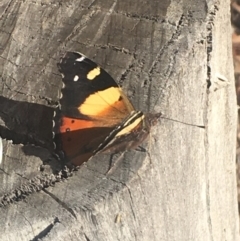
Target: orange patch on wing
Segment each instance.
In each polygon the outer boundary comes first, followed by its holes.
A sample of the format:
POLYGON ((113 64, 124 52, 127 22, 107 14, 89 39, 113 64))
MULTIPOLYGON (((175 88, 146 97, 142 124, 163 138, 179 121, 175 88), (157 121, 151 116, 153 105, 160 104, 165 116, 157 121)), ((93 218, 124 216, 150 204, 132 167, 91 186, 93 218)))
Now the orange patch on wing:
MULTIPOLYGON (((117 125, 121 123, 129 114, 129 108, 125 103, 123 98, 120 98, 120 99, 114 102, 113 104, 109 105, 109 104, 104 106, 104 108, 100 108, 96 112, 98 105, 95 106, 95 108, 91 109, 91 106, 89 106, 88 115, 91 119, 92 120, 86 120, 67 117, 62 117, 61 122, 60 129, 60 133, 63 133, 75 131, 83 129, 99 127, 112 127, 117 125)), ((82 106, 82 104, 79 108, 79 110, 82 106)), ((82 111, 81 114, 83 114, 82 111)), ((86 114, 86 112, 83 113, 86 114)))
POLYGON ((119 124, 130 114, 133 109, 132 105, 126 101, 126 97, 122 93, 120 88, 109 88, 107 92, 101 91, 91 95, 86 99, 84 103, 79 106, 78 109, 81 114, 88 116, 91 120, 86 120, 68 117, 62 117, 61 122, 60 129, 60 133, 65 133, 80 130, 91 128, 100 127, 111 127, 115 126, 119 124), (104 95, 105 92, 108 95, 104 95))
MULTIPOLYGON (((90 135, 86 136, 87 133, 84 131, 79 130, 77 131, 67 132, 61 135, 61 138, 63 149, 68 158, 72 160, 77 157, 80 156, 85 155, 87 154, 91 156, 94 150, 95 146, 91 146, 91 144, 88 148, 89 141, 90 142, 93 137, 92 134, 94 133, 90 133, 90 135)), ((87 161, 83 158, 84 160, 82 161, 87 161)))
POLYGON ((119 124, 123 120, 134 110, 133 107, 126 97, 122 92, 120 88, 116 87, 111 87, 103 91, 99 91, 89 96, 78 108, 79 112, 84 115, 89 116, 92 120, 93 123, 92 126, 111 126, 119 124))
MULTIPOLYGON (((122 98, 114 103, 105 107, 105 108, 100 111, 102 112, 97 113, 97 116, 106 118, 110 118, 106 121, 111 121, 111 118, 117 118, 118 120, 121 119, 121 120, 126 118, 129 114, 128 108, 127 107, 122 98)), ((119 124, 120 121, 117 121, 119 122, 115 124, 119 124)))
POLYGON ((68 160, 70 160, 73 164, 77 165, 81 165, 81 164, 89 159, 94 154, 94 150, 100 145, 113 129, 114 128, 110 128, 106 127, 105 128, 99 127, 96 127, 92 128, 80 129, 78 130, 61 133, 61 138, 62 148, 68 160))
POLYGON ((94 127, 94 122, 92 121, 77 119, 66 117, 64 117, 61 119, 62 123, 60 127, 60 133, 63 133, 71 131, 75 131, 81 129, 89 128, 94 127))
POLYGON ((81 113, 85 115, 91 115, 89 116, 96 115, 97 115, 110 106, 111 106, 121 98, 121 89, 117 87, 110 87, 110 88, 100 91, 96 92, 92 94, 88 97, 86 99, 78 108, 81 113))

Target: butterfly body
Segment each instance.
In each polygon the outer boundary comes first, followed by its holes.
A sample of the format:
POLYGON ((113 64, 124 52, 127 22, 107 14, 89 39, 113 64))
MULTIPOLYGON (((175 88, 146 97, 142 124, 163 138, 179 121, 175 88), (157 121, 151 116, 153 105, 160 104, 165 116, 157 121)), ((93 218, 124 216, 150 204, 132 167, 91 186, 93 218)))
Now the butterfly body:
POLYGON ((136 111, 133 106, 117 84, 108 73, 82 54, 73 52, 67 52, 63 57, 58 65, 59 70, 62 75, 63 86, 61 92, 62 95, 59 102, 59 107, 55 119, 55 124, 54 128, 56 149, 57 154, 63 159, 76 165, 80 165, 96 154, 103 153, 114 153, 136 148, 140 143, 146 139, 149 134, 151 126, 155 125, 160 117, 162 113, 153 114, 149 113, 145 115, 140 111, 136 111))

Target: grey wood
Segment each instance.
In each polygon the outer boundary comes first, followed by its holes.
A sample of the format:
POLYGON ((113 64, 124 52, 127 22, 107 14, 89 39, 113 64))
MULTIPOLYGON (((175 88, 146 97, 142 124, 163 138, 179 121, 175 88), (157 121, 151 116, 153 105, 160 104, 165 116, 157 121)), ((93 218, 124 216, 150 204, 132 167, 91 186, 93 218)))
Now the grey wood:
POLYGON ((144 240, 169 241, 204 240, 239 240, 235 163, 236 107, 231 48, 231 36, 229 2, 224 0, 214 1, 136 1, 39 1, 18 1, 2 0, 0 4, 0 135, 3 139, 3 160, 0 168, 1 192, 0 225, 1 240, 97 240, 144 240), (80 51, 100 64, 119 82, 137 109, 145 111, 157 112, 162 111, 166 117, 180 121, 180 123, 162 119, 152 131, 148 142, 143 145, 147 152, 131 151, 125 153, 116 169, 109 175, 105 175, 109 162, 109 155, 100 155, 93 158, 73 173, 59 173, 60 165, 51 155, 51 116, 58 100, 61 83, 61 77, 56 66, 62 53, 68 50, 80 51))

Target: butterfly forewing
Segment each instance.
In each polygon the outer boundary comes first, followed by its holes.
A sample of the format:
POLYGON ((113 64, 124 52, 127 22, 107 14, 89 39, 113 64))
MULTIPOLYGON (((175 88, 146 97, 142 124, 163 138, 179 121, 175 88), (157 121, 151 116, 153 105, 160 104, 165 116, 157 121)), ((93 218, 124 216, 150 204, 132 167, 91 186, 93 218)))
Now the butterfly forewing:
POLYGON ((105 125, 109 126, 110 125, 114 126, 123 120, 134 108, 117 84, 109 74, 95 63, 79 53, 67 52, 58 65, 59 70, 63 76, 62 98, 60 100, 60 105, 62 113, 66 116, 74 118, 87 120, 91 119, 95 121, 95 126, 99 121, 99 126, 105 125), (103 123, 107 121, 107 124, 103 123))

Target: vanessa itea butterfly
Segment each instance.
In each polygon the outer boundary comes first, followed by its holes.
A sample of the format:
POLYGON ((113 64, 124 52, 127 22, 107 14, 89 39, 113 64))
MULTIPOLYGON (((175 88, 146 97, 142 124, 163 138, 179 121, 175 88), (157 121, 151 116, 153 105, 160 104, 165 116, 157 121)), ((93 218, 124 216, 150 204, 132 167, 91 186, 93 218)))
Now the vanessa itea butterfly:
POLYGON ((67 161, 75 165, 80 165, 91 157, 99 153, 114 153, 136 148, 149 134, 151 126, 155 125, 160 117, 162 113, 152 114, 150 113, 144 114, 140 111, 136 111, 133 106, 117 84, 109 74, 95 63, 80 53, 72 52, 67 52, 61 59, 58 68, 62 75, 63 86, 61 92, 62 95, 59 102, 59 107, 56 114, 54 127, 56 150, 59 156, 67 161))

